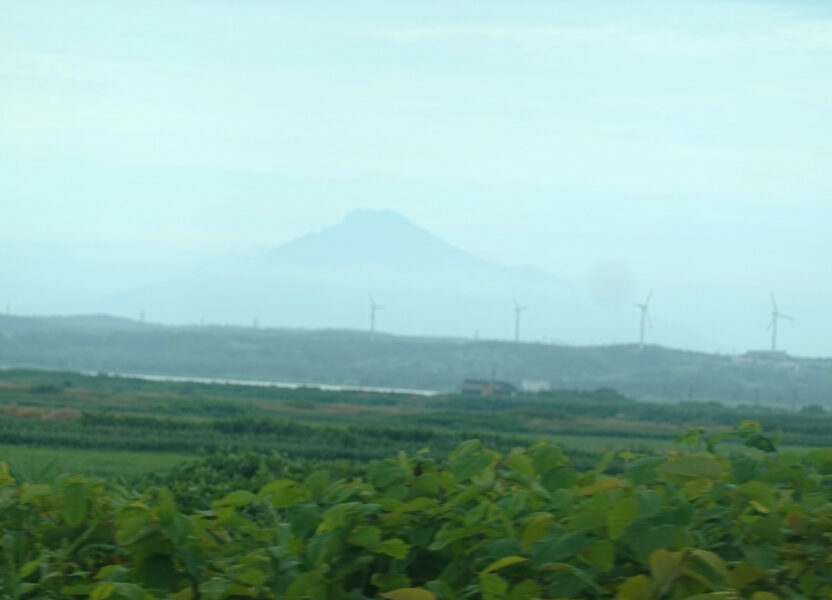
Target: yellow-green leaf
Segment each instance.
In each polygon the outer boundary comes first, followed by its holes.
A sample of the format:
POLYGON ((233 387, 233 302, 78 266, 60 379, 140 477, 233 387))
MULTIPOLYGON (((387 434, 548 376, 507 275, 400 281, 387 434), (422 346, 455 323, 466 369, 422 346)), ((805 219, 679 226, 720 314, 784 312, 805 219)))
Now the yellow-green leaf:
POLYGON ((613 543, 609 540, 602 540, 581 550, 578 557, 589 565, 599 568, 601 571, 606 572, 612 569, 614 564, 615 553, 613 543))
POLYGON ((549 513, 535 513, 528 518, 526 525, 521 535, 521 544, 524 550, 530 548, 533 543, 545 535, 548 528, 555 520, 553 516, 549 513))
POLYGON ((404 559, 407 555, 411 545, 406 544, 403 540, 396 538, 391 538, 393 539, 384 540, 378 547, 376 551, 390 556, 397 559, 404 559))
POLYGON ((103 600, 107 598, 114 592, 116 588, 116 584, 111 582, 102 582, 95 586, 93 590, 90 594, 90 600, 103 600))
POLYGON ((87 515, 87 501, 89 489, 87 483, 80 481, 74 481, 67 484, 63 490, 63 516, 69 526, 74 527, 78 527, 83 523, 87 515))
POLYGON ((628 579, 621 584, 616 591, 615 600, 648 600, 652 597, 653 587, 648 577, 644 575, 636 575, 628 579))
POLYGON ((235 490, 220 500, 213 503, 214 507, 232 507, 248 505, 257 498, 254 493, 244 490, 235 490))
POLYGON ((606 514, 606 523, 610 539, 617 539, 621 534, 638 516, 638 500, 633 496, 627 496, 614 503, 610 509, 606 514))
POLYGON ((779 597, 769 592, 764 591, 760 591, 754 593, 751 598, 751 600, 780 600, 779 597))
POLYGON ((722 477, 724 473, 724 467, 720 462, 710 456, 698 455, 685 455, 670 460, 657 468, 656 470, 662 474, 671 478, 693 479, 702 478, 710 479, 714 480, 722 477))
POLYGON ((595 483, 583 488, 579 490, 579 495, 584 496, 592 495, 615 488, 619 488, 623 486, 621 479, 613 477, 605 477, 595 483))
POLYGON ((681 565, 683 560, 683 554, 680 552, 672 552, 665 549, 658 549, 651 554, 649 558, 650 569, 654 584, 657 594, 663 594, 680 574, 681 565))
POLYGON ((45 557, 40 557, 26 563, 20 568, 19 575, 20 578, 23 579, 29 576, 38 567, 45 557))
POLYGON ((437 600, 436 596, 430 591, 420 588, 401 588, 380 594, 381 597, 390 600, 437 600))
POLYGON ((528 559, 521 556, 513 555, 504 557, 493 562, 481 571, 480 574, 486 574, 508 566, 527 561, 528 559))

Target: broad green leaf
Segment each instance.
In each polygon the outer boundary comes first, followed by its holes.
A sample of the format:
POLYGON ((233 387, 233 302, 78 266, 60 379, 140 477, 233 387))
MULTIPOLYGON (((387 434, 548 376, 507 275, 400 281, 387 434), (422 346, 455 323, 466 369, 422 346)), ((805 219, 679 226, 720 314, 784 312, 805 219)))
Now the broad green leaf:
POLYGON ((116 588, 116 584, 112 582, 102 582, 95 586, 90 594, 90 600, 104 600, 112 595, 116 588))
POLYGON ((758 567, 742 564, 732 569, 728 574, 727 578, 731 586, 735 588, 740 589, 751 583, 767 576, 769 572, 758 567))
POLYGON ((480 453, 470 454, 463 457, 454 462, 451 467, 451 472, 458 481, 464 481, 472 478, 480 473, 492 464, 492 456, 484 452, 480 453))
POLYGON ((507 556, 499 559, 493 562, 482 570, 479 574, 487 574, 505 567, 527 561, 528 559, 521 556, 514 555, 512 556, 507 556))
POLYGON ((422 588, 401 588, 379 594, 381 597, 390 600, 437 600, 436 596, 431 592, 422 588))
POLYGON ((633 496, 626 496, 613 504, 606 515, 606 519, 608 532, 611 539, 617 539, 626 528, 638 517, 639 505, 638 500, 633 496))
POLYGON ((693 549, 689 551, 689 555, 697 559, 705 564, 717 574, 724 578, 728 575, 727 567, 721 558, 712 552, 700 549, 693 549))
POLYGON ((754 448, 768 452, 776 452, 777 449, 774 441, 766 436, 759 433, 753 433, 745 437, 744 444, 749 447, 754 448))
MULTIPOLYGON (((309 495, 309 491, 303 486, 294 481, 286 479, 282 479, 273 481, 262 487, 258 494, 260 498, 269 498, 274 508, 287 508, 307 499, 309 495)), ((320 483, 316 481, 316 485, 320 483)))
POLYGON ((633 461, 627 468, 624 477, 634 485, 646 485, 652 483, 657 477, 656 467, 663 463, 662 458, 656 457, 645 457, 633 461))
POLYGON ((174 498, 172 492, 166 488, 161 488, 158 493, 156 501, 156 511, 160 521, 164 523, 169 522, 176 514, 176 507, 174 498))
POLYGON ((249 586, 259 587, 263 585, 266 579, 266 573, 254 567, 250 567, 235 575, 235 579, 249 586))
POLYGON ((22 565, 19 571, 19 575, 20 579, 24 579, 34 572, 37 567, 48 557, 41 556, 22 565))
POLYGON ((481 441, 478 439, 471 439, 463 442, 448 456, 448 462, 452 463, 461 458, 477 451, 482 447, 481 441))
POLYGON ((119 598, 127 600, 144 600, 146 596, 145 592, 139 585, 131 583, 121 582, 115 584, 115 593, 119 598))
POLYGON ((603 572, 611 571, 615 563, 615 552, 613 543, 609 540, 602 540, 594 544, 583 549, 579 554, 579 558, 588 564, 597 568, 603 572))
POLYGON ((311 589, 317 587, 322 580, 322 576, 321 571, 317 570, 308 571, 297 576, 289 586, 284 595, 289 598, 303 598, 311 589))
POLYGON ((65 596, 89 596, 94 586, 90 584, 75 584, 61 587, 60 593, 65 596))
POLYGON ((373 585, 381 590, 389 590, 409 587, 411 585, 411 581, 409 577, 402 573, 374 573, 370 580, 373 585))
POLYGON ((171 595, 171 600, 192 600, 193 596, 193 587, 188 586, 175 593, 171 595))
POLYGON ((526 579, 511 588, 507 598, 510 600, 533 600, 542 597, 542 590, 540 584, 530 579, 526 579))
POLYGON ((644 575, 636 575, 623 582, 616 590, 615 600, 650 600, 653 596, 653 587, 648 577, 644 575))
POLYGON ((359 503, 351 502, 336 505, 325 512, 316 530, 320 533, 331 531, 344 524, 350 515, 354 516, 354 512, 359 503))
POLYGON ((397 559, 404 559, 407 555, 411 546, 407 544, 402 540, 397 538, 393 538, 391 539, 385 540, 380 543, 376 550, 377 552, 385 554, 397 559))
POLYGON ((534 475, 534 470, 531 459, 524 449, 514 448, 504 460, 505 464, 515 471, 529 475, 534 475))
POLYGON ((759 591, 752 594, 751 600, 780 600, 780 598, 774 594, 764 591, 759 591))
POLYGON ((214 578, 210 580, 202 582, 199 586, 199 593, 207 600, 222 600, 226 597, 230 584, 226 581, 214 578))
POLYGON ((63 489, 63 516, 69 526, 73 527, 77 527, 83 524, 87 516, 87 502, 89 490, 88 484, 84 482, 73 482, 68 483, 63 489))
POLYGON ((20 489, 20 501, 25 504, 30 503, 40 498, 44 498, 50 496, 52 493, 52 487, 47 484, 34 484, 24 483, 20 489))
POLYGON ((603 593, 602 589, 589 574, 573 565, 566 563, 554 563, 556 564, 547 565, 546 570, 558 571, 571 574, 579 580, 585 585, 593 589, 598 593, 603 593))
POLYGON ((493 573, 488 573, 479 575, 479 581, 482 598, 484 600, 496 600, 504 595, 508 589, 508 582, 497 574, 493 573))
POLYGON ((685 444, 694 447, 698 445, 701 437, 705 431, 702 427, 688 429, 688 430, 676 439, 675 444, 685 444))
POLYGON ((521 535, 521 543, 524 550, 529 548, 536 541, 546 535, 548 529, 554 522, 554 516, 549 513, 535 513, 529 517, 521 535))
POLYGON ((348 537, 348 542, 354 545, 370 549, 377 547, 381 541, 381 531, 378 527, 370 526, 361 526, 353 530, 348 537))
POLYGON ((531 550, 532 567, 536 568, 540 568, 550 563, 559 562, 577 555, 585 547, 589 544, 589 538, 586 533, 581 531, 564 534, 556 532, 538 541, 531 550))
POLYGON ((436 496, 439 492, 439 479, 435 473, 424 473, 421 475, 416 477, 413 482, 414 487, 423 493, 432 496, 436 496))
POLYGON ((657 468, 657 471, 672 481, 679 479, 694 479, 698 478, 713 479, 720 479, 724 474, 724 467, 720 462, 710 456, 696 455, 685 455, 669 460, 657 468))
POLYGON ((623 483, 620 478, 612 477, 605 477, 586 487, 581 488, 579 491, 579 496, 585 496, 592 495, 613 489, 622 487, 623 483))
POLYGON ((312 494, 316 496, 322 495, 330 485, 331 481, 329 472, 325 470, 318 470, 309 474, 304 480, 303 485, 312 494))
POLYGON ((250 504, 257 499, 257 496, 251 492, 244 490, 238 490, 231 492, 221 499, 212 503, 216 507, 233 507, 244 506, 250 504))
POLYGON ((667 591, 680 574, 684 555, 680 552, 672 552, 665 549, 658 549, 650 555, 649 563, 652 579, 657 594, 662 594, 667 591))
POLYGON ((547 444, 536 448, 531 453, 534 470, 538 475, 542 475, 556 468, 561 465, 564 459, 562 451, 559 447, 553 446, 547 444))

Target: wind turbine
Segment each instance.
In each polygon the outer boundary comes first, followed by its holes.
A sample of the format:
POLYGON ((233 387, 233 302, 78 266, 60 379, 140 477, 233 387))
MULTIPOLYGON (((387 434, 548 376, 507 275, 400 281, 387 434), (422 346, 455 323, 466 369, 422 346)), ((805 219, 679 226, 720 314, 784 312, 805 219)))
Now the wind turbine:
POLYGON ((521 306, 516 299, 514 299, 515 311, 515 322, 514 341, 519 343, 519 339, 520 317, 522 312, 526 310, 529 307, 521 306))
POLYGON ((778 308, 773 291, 771 294, 772 305, 771 320, 767 328, 772 331, 771 351, 776 352, 778 324, 780 318, 792 321, 793 317, 780 312, 778 308))
POLYGON ((376 311, 384 307, 375 302, 372 296, 370 296, 370 334, 371 340, 374 336, 375 332, 376 314, 376 311))
POLYGON ((633 305, 641 311, 640 324, 639 349, 644 348, 645 327, 645 323, 652 327, 652 324, 649 313, 649 304, 652 294, 652 289, 648 294, 644 302, 645 303, 636 303, 633 305))

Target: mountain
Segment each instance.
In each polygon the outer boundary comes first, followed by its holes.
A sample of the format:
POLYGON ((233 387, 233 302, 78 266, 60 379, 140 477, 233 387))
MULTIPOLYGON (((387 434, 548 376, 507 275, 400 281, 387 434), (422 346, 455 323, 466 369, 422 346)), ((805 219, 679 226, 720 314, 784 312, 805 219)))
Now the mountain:
POLYGON ((410 221, 399 213, 382 210, 357 210, 347 214, 341 223, 318 232, 310 233, 267 251, 258 257, 259 261, 271 267, 278 266, 333 269, 376 266, 403 272, 420 273, 433 272, 437 270, 452 271, 485 277, 515 278, 519 280, 536 278, 541 283, 547 282, 556 285, 567 285, 542 272, 527 268, 503 267, 476 257, 452 245, 410 221))
MULTIPOLYGON (((603 307, 569 283, 533 268, 504 266, 481 259, 445 241, 394 212, 361 210, 350 213, 334 226, 310 233, 251 257, 235 258, 206 264, 165 283, 132 290, 80 308, 78 312, 103 312, 134 317, 145 312, 149 321, 176 324, 208 323, 249 325, 254 322, 271 327, 368 329, 370 296, 383 307, 375 315, 379 330, 402 334, 509 339, 514 337, 516 302, 529 307, 520 317, 520 339, 568 343, 603 343, 631 341, 636 333, 636 316, 629 307, 603 307)), ((669 326, 663 328, 663 343, 690 347, 691 336, 669 326)))

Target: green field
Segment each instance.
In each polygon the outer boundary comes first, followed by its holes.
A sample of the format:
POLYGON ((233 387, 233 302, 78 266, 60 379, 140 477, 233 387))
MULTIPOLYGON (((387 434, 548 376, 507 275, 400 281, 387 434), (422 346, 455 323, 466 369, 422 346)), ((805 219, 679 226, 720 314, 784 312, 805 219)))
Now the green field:
POLYGON ((610 452, 588 469, 578 469, 557 445, 539 443, 500 453, 474 439, 464 441, 442 459, 426 451, 396 454, 360 467, 340 461, 295 461, 276 454, 239 451, 213 454, 134 483, 60 475, 33 483, 0 462, 1 598, 78 598, 126 600, 239 600, 243 598, 302 600, 502 600, 807 600, 832 596, 832 574, 828 547, 832 450, 823 448, 804 455, 777 452, 775 442, 753 421, 714 436, 690 431, 674 451, 667 447, 652 456, 610 452), (734 447, 717 449, 723 435, 734 441, 734 447))
POLYGON ((150 452, 139 452, 43 447, 33 447, 21 445, 0 445, 0 457, 9 464, 11 469, 20 474, 28 481, 43 481, 63 473, 108 477, 120 477, 133 478, 151 473, 166 473, 174 466, 192 457, 183 454, 150 452))
POLYGON ((369 461, 403 450, 414 453, 426 447, 442 457, 467 438, 477 437, 501 452, 543 439, 563 445, 576 466, 589 466, 607 449, 621 449, 648 454, 668 445, 690 427, 702 427, 712 431, 726 430, 743 420, 753 419, 780 438, 784 446, 803 450, 826 445, 832 419, 827 413, 799 414, 763 408, 734 408, 712 403, 654 404, 634 401, 611 390, 568 391, 488 397, 453 394, 428 397, 405 394, 325 391, 305 388, 295 390, 237 385, 215 385, 185 382, 154 382, 127 378, 25 370, 0 371, 0 454, 33 474, 56 457, 55 468, 72 472, 132 477, 169 468, 184 457, 241 450, 276 451, 295 459, 369 461))

